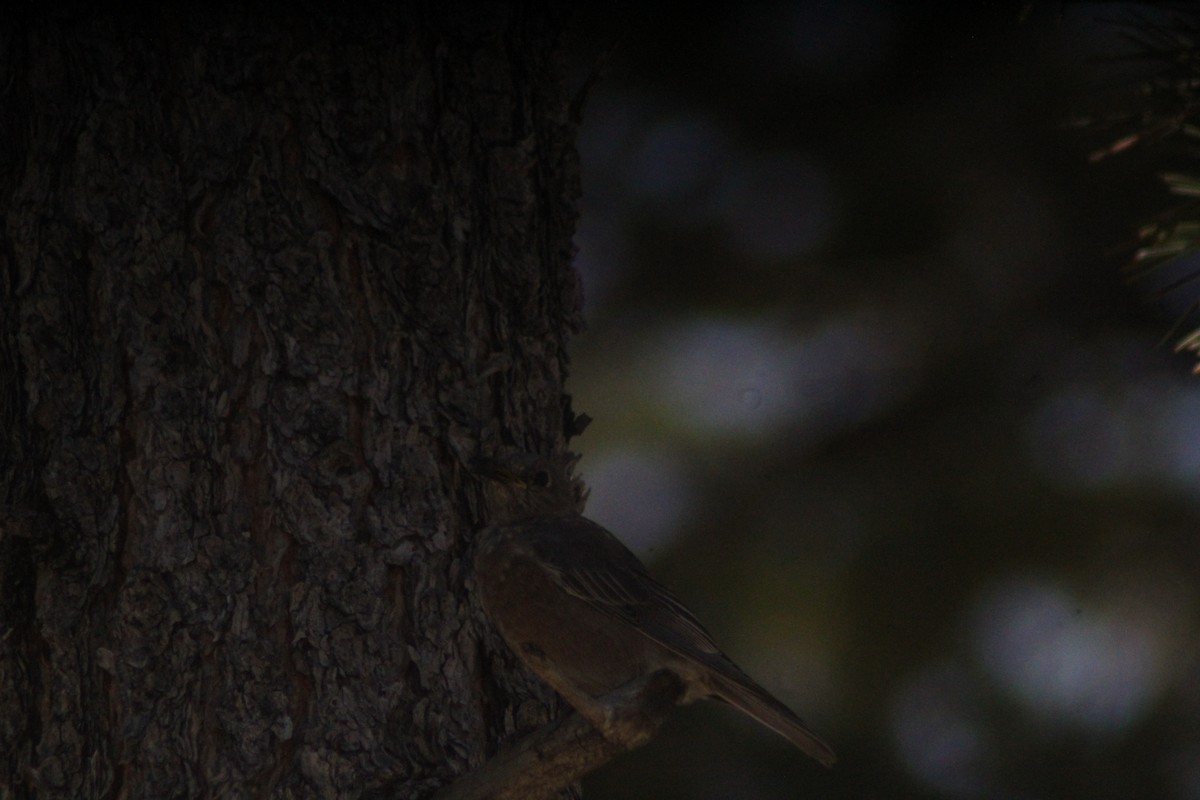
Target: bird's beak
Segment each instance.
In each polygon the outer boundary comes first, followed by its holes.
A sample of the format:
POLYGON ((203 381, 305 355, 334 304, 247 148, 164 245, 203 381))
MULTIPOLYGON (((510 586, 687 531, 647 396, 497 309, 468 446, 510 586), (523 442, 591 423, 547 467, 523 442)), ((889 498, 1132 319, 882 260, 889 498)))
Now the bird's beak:
POLYGON ((489 458, 481 457, 475 459, 472 463, 471 468, 474 473, 493 480, 512 485, 525 486, 523 482, 510 467, 500 460, 489 458))

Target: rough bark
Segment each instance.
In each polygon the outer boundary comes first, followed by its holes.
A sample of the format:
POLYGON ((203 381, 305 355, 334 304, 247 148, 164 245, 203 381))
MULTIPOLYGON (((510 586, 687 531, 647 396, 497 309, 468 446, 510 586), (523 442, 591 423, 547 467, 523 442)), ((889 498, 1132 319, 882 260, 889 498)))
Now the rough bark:
POLYGON ((549 718, 548 699, 493 639, 469 591, 469 547, 480 521, 479 486, 462 459, 501 441, 544 452, 561 446, 571 426, 563 392, 566 338, 578 322, 579 292, 570 262, 578 177, 555 20, 520 6, 383 5, 373 14, 226 8, 218 13, 29 17, 1 34, 0 289, 0 797, 425 797, 511 738, 549 718))

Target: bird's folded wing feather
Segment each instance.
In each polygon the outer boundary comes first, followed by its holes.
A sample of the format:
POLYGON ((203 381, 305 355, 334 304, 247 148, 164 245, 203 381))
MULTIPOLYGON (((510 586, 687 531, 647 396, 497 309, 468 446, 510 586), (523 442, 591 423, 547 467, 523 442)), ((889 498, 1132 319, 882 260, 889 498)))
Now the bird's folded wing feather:
POLYGON ((719 649, 696 617, 667 589, 652 579, 638 559, 605 528, 580 516, 574 515, 530 524, 525 531, 544 570, 564 591, 588 603, 591 607, 621 619, 670 650, 711 670, 709 684, 716 697, 728 702, 784 736, 827 767, 836 760, 832 750, 806 727, 803 720, 738 668, 719 649))
POLYGON ((592 607, 628 622, 647 636, 670 649, 721 671, 732 665, 721 653, 706 629, 675 595, 652 578, 637 558, 609 532, 601 526, 581 516, 569 516, 547 523, 533 523, 530 537, 540 561, 554 581, 570 594, 586 602, 592 607))

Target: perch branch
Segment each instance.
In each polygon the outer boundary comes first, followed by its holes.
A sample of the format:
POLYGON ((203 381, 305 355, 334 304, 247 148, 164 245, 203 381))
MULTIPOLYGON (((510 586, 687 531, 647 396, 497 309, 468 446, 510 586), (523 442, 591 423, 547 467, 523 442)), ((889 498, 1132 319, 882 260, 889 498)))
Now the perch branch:
POLYGON ((537 730, 499 752, 489 760, 435 795, 434 800, 539 800, 549 798, 616 756, 646 743, 652 738, 682 694, 683 686, 673 673, 661 670, 638 679, 601 698, 598 703, 606 710, 603 731, 577 712, 573 711, 537 730))

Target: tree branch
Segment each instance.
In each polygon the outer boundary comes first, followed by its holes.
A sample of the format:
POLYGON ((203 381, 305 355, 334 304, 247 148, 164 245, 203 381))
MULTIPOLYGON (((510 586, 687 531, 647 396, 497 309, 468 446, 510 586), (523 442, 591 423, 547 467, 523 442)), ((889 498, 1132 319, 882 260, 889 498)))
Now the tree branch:
POLYGON ((649 742, 682 694, 684 688, 677 676, 664 669, 636 680, 598 700, 606 710, 603 731, 575 710, 550 723, 515 743, 434 796, 434 800, 539 800, 550 797, 618 755, 649 742))

